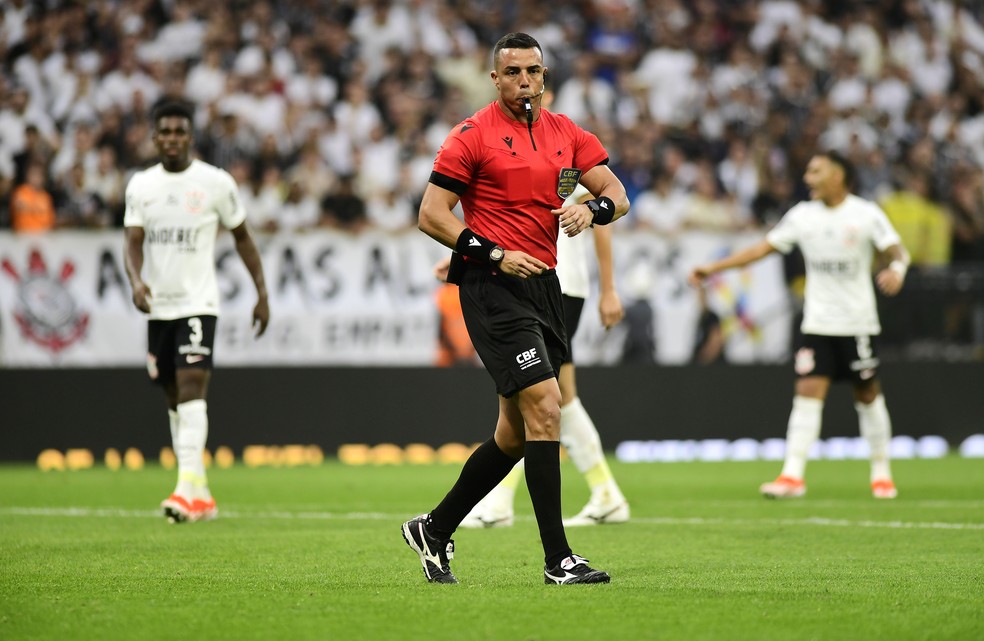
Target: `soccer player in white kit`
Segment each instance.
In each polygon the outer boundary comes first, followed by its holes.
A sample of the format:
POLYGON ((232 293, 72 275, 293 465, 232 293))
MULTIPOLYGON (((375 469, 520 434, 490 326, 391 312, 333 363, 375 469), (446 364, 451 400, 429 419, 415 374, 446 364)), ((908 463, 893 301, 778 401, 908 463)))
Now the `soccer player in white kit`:
MULTIPOLYGON (((577 515, 564 520, 565 527, 617 523, 629 521, 629 505, 615 480, 606 460, 598 431, 578 397, 573 359, 573 338, 578 326, 584 302, 589 293, 590 282, 586 248, 586 233, 572 237, 560 232, 557 245, 557 273, 561 286, 569 345, 569 359, 561 365, 559 376, 561 395, 560 441, 577 468, 585 476, 591 491, 589 501, 577 515)), ((474 528, 511 526, 514 521, 513 503, 516 489, 524 475, 524 460, 520 460, 510 473, 465 517, 459 526, 474 528)), ((608 330, 622 319, 624 312, 614 284, 611 244, 611 230, 605 226, 594 226, 593 230, 599 266, 600 297, 599 310, 603 326, 608 330)), ((579 183, 573 193, 564 201, 564 206, 581 202, 593 196, 579 183)))
POLYGON ((823 404, 832 381, 851 380, 860 431, 870 446, 872 491, 874 498, 889 499, 898 495, 890 471, 889 454, 891 423, 877 376, 879 363, 873 339, 881 330, 870 272, 875 249, 887 264, 874 278, 881 292, 892 297, 901 290, 910 258, 884 212, 875 204, 850 193, 854 172, 849 162, 835 151, 815 154, 809 162, 804 177, 812 199, 793 206, 761 242, 715 262, 694 268, 689 281, 696 286, 716 272, 749 264, 777 251, 787 253, 798 244, 807 264, 802 343, 793 358, 797 378, 792 410, 788 421, 785 462, 779 478, 762 485, 759 491, 768 498, 795 498, 805 495, 804 472, 810 448, 820 435, 823 404))
POLYGON ((178 464, 178 480, 173 493, 160 504, 169 522, 209 520, 217 515, 217 506, 208 488, 203 459, 208 430, 206 395, 213 363, 214 338, 219 308, 214 252, 219 223, 233 232, 236 249, 252 277, 258 297, 252 317, 257 337, 265 331, 269 320, 269 308, 260 255, 249 230, 236 183, 228 172, 191 157, 193 111, 182 102, 165 102, 153 110, 153 140, 162 162, 135 174, 127 185, 124 224, 126 230, 125 263, 135 307, 149 315, 147 367, 151 380, 162 386, 166 397, 172 441, 178 464))

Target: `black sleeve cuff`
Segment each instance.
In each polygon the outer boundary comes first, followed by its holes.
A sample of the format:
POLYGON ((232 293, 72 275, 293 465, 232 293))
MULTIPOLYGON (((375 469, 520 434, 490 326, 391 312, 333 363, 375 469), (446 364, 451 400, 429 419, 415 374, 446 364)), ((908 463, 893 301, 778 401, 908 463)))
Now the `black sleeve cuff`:
POLYGON ((429 182, 437 186, 452 192, 460 196, 464 194, 467 189, 468 185, 463 182, 440 173, 436 171, 432 171, 429 182))

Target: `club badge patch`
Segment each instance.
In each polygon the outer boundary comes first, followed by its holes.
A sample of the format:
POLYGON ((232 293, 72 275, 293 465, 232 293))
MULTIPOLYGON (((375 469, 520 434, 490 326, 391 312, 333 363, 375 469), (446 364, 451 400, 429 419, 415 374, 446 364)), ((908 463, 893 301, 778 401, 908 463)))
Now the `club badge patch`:
POLYGON ((581 169, 569 168, 561 168, 558 178, 557 194, 563 199, 568 198, 574 191, 582 174, 581 169))

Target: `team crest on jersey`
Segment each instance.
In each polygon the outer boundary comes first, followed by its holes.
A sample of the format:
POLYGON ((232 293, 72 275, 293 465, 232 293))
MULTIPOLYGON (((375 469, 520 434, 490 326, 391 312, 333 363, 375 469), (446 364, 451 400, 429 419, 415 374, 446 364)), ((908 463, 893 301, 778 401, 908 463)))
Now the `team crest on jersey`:
POLYGON ((563 199, 568 198, 574 191, 582 174, 581 169, 569 168, 561 168, 558 178, 557 194, 563 199))
POLYGON ((89 315, 78 308, 75 298, 66 285, 76 271, 72 261, 65 261, 57 275, 49 274, 47 265, 39 250, 35 249, 30 252, 26 274, 22 275, 8 259, 4 258, 2 262, 3 271, 18 283, 18 299, 13 315, 25 338, 40 345, 52 353, 56 354, 73 344, 85 334, 89 323, 89 315))
POLYGON ((844 233, 844 237, 843 241, 845 246, 850 247, 854 247, 859 243, 860 237, 860 229, 856 226, 847 226, 844 233))
POLYGON ((205 200, 205 193, 201 191, 190 191, 185 193, 185 207, 188 212, 194 214, 200 213, 203 207, 205 200))
POLYGON ((796 353, 794 361, 794 370, 799 375, 804 376, 813 371, 816 365, 815 358, 815 353, 813 349, 803 347, 799 349, 796 353))

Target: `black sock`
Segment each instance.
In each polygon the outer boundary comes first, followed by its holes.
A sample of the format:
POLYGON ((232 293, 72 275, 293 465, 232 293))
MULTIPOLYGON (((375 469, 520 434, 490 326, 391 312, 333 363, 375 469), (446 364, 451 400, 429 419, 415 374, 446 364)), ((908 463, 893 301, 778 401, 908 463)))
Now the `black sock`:
POLYGON ((546 563, 551 568, 571 553, 562 522, 561 505, 560 441, 527 441, 525 448, 526 479, 538 525, 546 563))
POLYGON ((476 449, 465 463, 457 481, 439 505, 432 510, 429 525, 433 535, 443 539, 449 537, 472 508, 492 490, 512 469, 518 461, 504 453, 495 442, 494 438, 491 438, 476 449))

